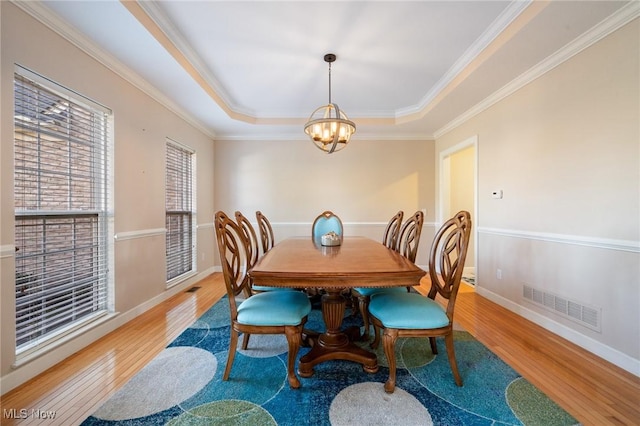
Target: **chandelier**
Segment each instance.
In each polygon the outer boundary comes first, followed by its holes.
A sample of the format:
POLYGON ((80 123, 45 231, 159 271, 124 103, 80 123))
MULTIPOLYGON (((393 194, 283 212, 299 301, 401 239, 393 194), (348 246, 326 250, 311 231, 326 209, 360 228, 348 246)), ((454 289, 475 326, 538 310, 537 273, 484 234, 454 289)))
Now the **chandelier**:
POLYGON ((356 130, 355 123, 349 120, 345 113, 339 109, 338 105, 331 102, 331 63, 336 60, 336 54, 325 54, 324 59, 329 65, 329 103, 316 109, 311 115, 304 128, 305 132, 316 146, 323 151, 329 154, 341 150, 349 143, 351 136, 356 130))

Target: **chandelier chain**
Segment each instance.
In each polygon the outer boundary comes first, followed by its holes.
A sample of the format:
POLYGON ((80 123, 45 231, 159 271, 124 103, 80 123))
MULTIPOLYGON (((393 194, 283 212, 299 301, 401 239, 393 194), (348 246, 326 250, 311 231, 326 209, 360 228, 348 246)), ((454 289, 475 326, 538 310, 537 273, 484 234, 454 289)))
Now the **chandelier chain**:
POLYGON ((332 100, 331 91, 331 62, 329 62, 328 74, 329 86, 329 104, 331 104, 332 103, 331 98, 332 100))

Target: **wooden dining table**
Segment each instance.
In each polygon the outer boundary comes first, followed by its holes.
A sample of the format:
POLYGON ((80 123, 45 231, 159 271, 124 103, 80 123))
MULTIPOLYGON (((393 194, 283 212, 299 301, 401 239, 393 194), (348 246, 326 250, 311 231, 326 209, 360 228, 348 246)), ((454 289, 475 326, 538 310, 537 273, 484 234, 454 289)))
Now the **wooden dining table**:
POLYGON ((322 315, 326 326, 326 331, 318 336, 309 352, 301 358, 298 367, 298 374, 302 377, 311 377, 313 373, 313 366, 321 362, 340 359, 361 363, 365 372, 374 373, 378 371, 377 357, 374 353, 358 346, 353 341, 355 337, 341 328, 346 308, 346 300, 342 292, 355 287, 388 287, 417 285, 426 272, 408 259, 379 242, 363 237, 344 237, 340 246, 323 246, 319 241, 309 237, 295 237, 280 241, 262 257, 250 272, 254 284, 262 286, 285 287, 323 290, 321 302, 322 315))

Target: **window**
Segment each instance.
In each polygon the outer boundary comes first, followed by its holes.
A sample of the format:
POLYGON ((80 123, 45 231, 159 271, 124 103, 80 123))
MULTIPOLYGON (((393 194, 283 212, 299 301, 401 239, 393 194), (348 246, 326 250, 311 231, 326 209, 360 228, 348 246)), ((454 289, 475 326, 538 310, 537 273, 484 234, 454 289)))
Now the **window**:
POLYGON ((108 194, 109 133, 111 112, 103 107, 28 70, 18 68, 14 76, 14 179, 16 270, 16 350, 18 354, 35 349, 107 312, 108 308, 108 258, 107 235, 109 228, 107 220, 108 194))
POLYGON ((165 196, 166 212, 166 254, 167 282, 195 270, 194 238, 193 167, 193 151, 171 140, 167 140, 166 151, 166 192, 165 196))

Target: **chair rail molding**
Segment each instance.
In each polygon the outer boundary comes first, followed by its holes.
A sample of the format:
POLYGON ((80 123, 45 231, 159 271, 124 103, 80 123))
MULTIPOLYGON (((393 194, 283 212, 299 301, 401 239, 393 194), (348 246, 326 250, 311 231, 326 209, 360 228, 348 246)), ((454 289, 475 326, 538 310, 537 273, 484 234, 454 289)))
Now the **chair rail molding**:
POLYGON ((4 245, 0 246, 0 258, 6 258, 13 257, 15 252, 15 246, 13 245, 4 245))
MULTIPOLYGON (((352 226, 356 227, 361 226, 375 226, 386 227, 389 221, 364 222, 349 222, 343 221, 343 226, 352 226)), ((284 227, 289 226, 306 226, 311 227, 314 222, 308 222, 271 222, 272 226, 284 227)), ((434 222, 425 222, 423 223, 423 227, 436 227, 437 224, 434 222)), ((253 222, 252 223, 253 226, 257 226, 257 223, 253 222)))
POLYGON ((114 240, 119 241, 157 236, 166 234, 166 228, 155 228, 153 229, 149 229, 133 231, 129 231, 119 232, 114 235, 114 240))
POLYGON ((535 240, 575 245, 612 250, 636 253, 640 253, 640 241, 611 239, 583 236, 560 234, 514 230, 495 228, 479 227, 477 231, 480 234, 494 235, 531 240, 535 240))

